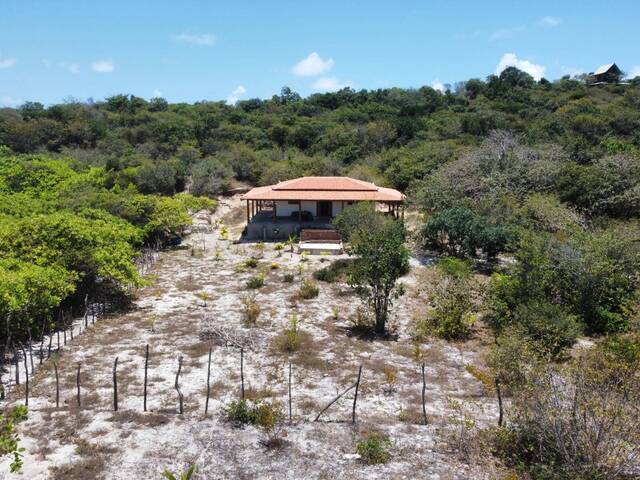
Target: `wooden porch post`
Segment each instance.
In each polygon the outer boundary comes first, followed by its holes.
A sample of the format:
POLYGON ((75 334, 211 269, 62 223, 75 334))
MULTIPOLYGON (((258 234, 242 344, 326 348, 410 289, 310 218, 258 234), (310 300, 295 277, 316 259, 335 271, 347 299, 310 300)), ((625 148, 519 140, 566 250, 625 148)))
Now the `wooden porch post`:
POLYGON ((273 204, 273 221, 276 222, 277 215, 276 210, 276 202, 274 199, 273 204))
POLYGON ((250 208, 249 204, 250 200, 247 200, 246 206, 246 210, 247 222, 248 224, 250 221, 250 208))
POLYGON ((299 209, 298 207, 298 211, 299 215, 298 214, 299 223, 301 223, 301 199, 298 203, 299 209))

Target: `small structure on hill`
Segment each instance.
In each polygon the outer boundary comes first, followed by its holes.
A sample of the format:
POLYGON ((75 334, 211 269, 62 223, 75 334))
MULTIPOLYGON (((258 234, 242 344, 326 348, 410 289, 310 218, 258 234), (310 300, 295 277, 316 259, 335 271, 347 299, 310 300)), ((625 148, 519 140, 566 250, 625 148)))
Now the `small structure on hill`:
POLYGON ((374 202, 386 208, 387 213, 397 218, 403 215, 403 206, 406 196, 399 191, 348 177, 302 177, 295 179, 281 182, 275 185, 254 188, 240 198, 246 202, 247 227, 245 233, 245 238, 251 240, 283 240, 295 235, 308 239, 316 236, 328 243, 336 240, 335 234, 325 233, 333 228, 330 221, 344 209, 358 202, 374 202))
POLYGON ((603 84, 616 84, 620 82, 624 74, 620 68, 614 63, 602 65, 594 73, 589 74, 588 83, 592 85, 603 84))

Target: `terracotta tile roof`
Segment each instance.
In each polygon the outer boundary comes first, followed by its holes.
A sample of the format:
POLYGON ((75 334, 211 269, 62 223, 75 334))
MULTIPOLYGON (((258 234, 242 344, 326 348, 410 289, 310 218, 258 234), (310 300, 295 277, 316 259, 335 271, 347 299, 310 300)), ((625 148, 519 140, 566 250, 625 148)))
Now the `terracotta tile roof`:
POLYGON ((302 177, 296 179, 284 181, 274 185, 254 188, 241 197, 244 200, 301 200, 322 201, 326 200, 347 201, 393 201, 397 202, 404 201, 405 197, 401 192, 393 189, 375 186, 375 184, 347 177, 302 177))

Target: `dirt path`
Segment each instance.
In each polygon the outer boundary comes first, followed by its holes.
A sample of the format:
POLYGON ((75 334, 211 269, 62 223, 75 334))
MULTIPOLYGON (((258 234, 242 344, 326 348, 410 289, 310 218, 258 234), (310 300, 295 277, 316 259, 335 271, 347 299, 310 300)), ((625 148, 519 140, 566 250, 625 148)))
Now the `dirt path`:
MULTIPOLYGON (((153 284, 140 290, 132 312, 103 319, 54 356, 60 371, 61 407, 57 411, 52 360, 34 373, 29 419, 19 429, 27 451, 23 473, 6 478, 122 479, 159 477, 164 468, 182 471, 195 462, 200 478, 443 478, 492 478, 488 466, 469 467, 447 452, 438 439, 451 411, 447 406, 450 398, 469 402, 481 422, 493 418, 493 399, 485 397, 481 386, 463 367, 476 361, 483 346, 479 340, 467 342, 461 349, 441 342, 420 345, 427 367, 427 409, 431 423, 420 426, 421 373, 409 332, 412 314, 423 307, 423 293, 419 285, 426 268, 417 263, 403 280, 408 290, 393 312, 398 341, 371 341, 347 334, 359 302, 345 285, 319 283, 319 297, 303 301, 295 298, 303 278, 327 264, 327 257, 302 258, 296 254, 278 252, 268 243, 263 252, 251 244, 237 244, 221 239, 220 228, 191 235, 182 249, 162 253, 152 272, 153 284), (286 447, 271 451, 260 444, 263 434, 253 427, 238 429, 221 419, 222 408, 240 395, 239 349, 213 341, 210 416, 203 416, 209 343, 204 338, 214 329, 236 338, 249 339, 245 359, 246 392, 251 398, 274 398, 286 402, 288 361, 293 363, 293 423, 287 426, 286 447), (393 439, 392 460, 383 466, 363 466, 354 455, 354 442, 360 432, 376 427, 393 439), (352 396, 348 396, 332 407, 321 422, 313 422, 314 417, 335 394, 353 382, 359 365, 363 365, 363 380, 359 396, 357 426, 350 425, 352 396), (265 286, 255 293, 262 310, 256 326, 245 327, 242 317, 242 301, 249 293, 244 284, 259 271, 265 275, 265 286), (295 314, 307 338, 299 352, 287 356, 276 349, 276 340, 295 314), (145 344, 150 346, 148 413, 141 410, 145 344), (186 411, 180 416, 174 384, 179 355, 183 357, 180 385, 186 411), (119 412, 112 411, 112 366, 118 356, 119 412), (77 406, 75 383, 77 363, 81 364, 81 407, 77 406), (260 257, 256 269, 240 267, 251 256, 260 257), (283 281, 286 272, 296 275, 293 283, 283 281), (394 372, 396 382, 389 383, 389 371, 394 372), (207 294, 206 307, 200 297, 201 291, 207 294)), ((213 219, 198 215, 196 223, 202 229, 220 219, 230 230, 230 239, 237 238, 243 226, 245 212, 237 196, 223 200, 213 219)))

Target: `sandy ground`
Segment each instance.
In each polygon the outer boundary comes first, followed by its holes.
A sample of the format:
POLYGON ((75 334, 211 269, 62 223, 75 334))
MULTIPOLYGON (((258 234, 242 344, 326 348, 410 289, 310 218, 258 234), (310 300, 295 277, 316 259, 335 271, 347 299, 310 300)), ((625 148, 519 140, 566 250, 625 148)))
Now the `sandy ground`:
MULTIPOLYGON (((183 248, 161 253, 149 276, 153 284, 137 291, 135 306, 129 313, 102 318, 33 373, 29 417, 19 428, 26 451, 23 472, 5 478, 126 479, 158 479, 165 468, 180 472, 195 463, 198 478, 300 479, 305 478, 421 478, 444 479, 495 478, 496 472, 490 461, 463 461, 446 443, 455 413, 450 401, 460 401, 480 425, 494 421, 495 402, 465 369, 465 365, 479 363, 485 345, 479 337, 458 345, 433 340, 419 346, 426 365, 428 425, 421 425, 421 372, 410 330, 412 317, 425 309, 424 277, 428 274, 428 262, 412 259, 412 271, 402 279, 408 290, 394 308, 392 323, 398 337, 391 340, 371 340, 348 334, 359 301, 345 285, 318 282, 320 294, 310 301, 295 298, 303 279, 335 258, 276 252, 273 244, 266 244, 263 253, 252 244, 234 244, 242 229, 245 212, 237 197, 224 199, 212 218, 200 213, 194 230, 211 231, 189 235, 183 248), (253 427, 236 428, 221 417, 222 407, 240 396, 240 349, 215 340, 212 344, 211 395, 208 417, 204 413, 209 342, 206 333, 217 327, 245 342, 245 385, 247 396, 287 401, 288 361, 293 369, 293 421, 287 424, 284 447, 270 450, 261 444, 265 434, 253 427), (354 443, 363 432, 376 429, 392 438, 391 460, 383 465, 365 466, 354 453, 354 443), (310 339, 300 351, 287 356, 274 348, 274 339, 288 326, 294 313, 310 339), (246 281, 259 271, 265 274, 265 286, 255 292, 262 309, 257 325, 245 327, 242 317, 242 299, 247 296, 246 281), (351 425, 352 394, 345 395, 317 422, 312 421, 323 406, 355 380, 359 364, 364 368, 358 400, 356 425, 351 425), (141 411, 145 344, 150 347, 148 412, 141 411), (183 357, 180 387, 184 396, 185 413, 180 415, 174 383, 179 356, 183 357), (112 366, 118 356, 119 412, 112 411, 112 366), (61 405, 56 410, 53 359, 60 369, 61 405), (81 363, 81 407, 76 406, 76 364, 81 363), (238 267, 250 257, 259 257, 256 269, 238 267), (390 389, 384 369, 396 372, 396 383, 390 389), (230 229, 229 240, 222 240, 218 221, 230 229), (293 284, 282 280, 286 271, 296 275, 293 284), (209 295, 205 306, 199 294, 204 291, 209 295)), ((18 403, 23 386, 11 388, 10 399, 18 403)), ((7 472, 7 460, 0 465, 0 471, 7 472)))

